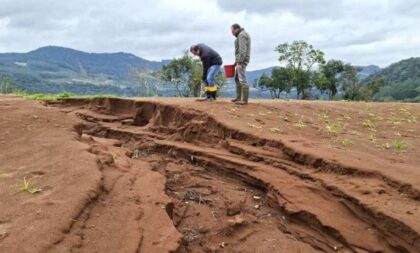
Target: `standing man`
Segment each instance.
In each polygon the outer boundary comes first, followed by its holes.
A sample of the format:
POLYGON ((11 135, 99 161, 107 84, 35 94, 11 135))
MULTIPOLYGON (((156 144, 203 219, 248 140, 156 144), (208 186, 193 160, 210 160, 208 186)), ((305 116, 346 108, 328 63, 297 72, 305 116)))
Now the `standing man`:
POLYGON ((231 27, 232 34, 236 37, 235 44, 235 70, 236 94, 236 98, 231 101, 240 104, 247 104, 249 95, 249 86, 247 82, 246 72, 246 68, 250 61, 251 39, 248 33, 238 24, 233 24, 231 27))
POLYGON ((216 100, 217 89, 216 80, 216 76, 220 71, 222 63, 222 59, 220 55, 214 50, 208 46, 202 43, 195 45, 191 46, 190 50, 192 54, 200 57, 203 66, 202 81, 205 84, 206 100, 216 100))

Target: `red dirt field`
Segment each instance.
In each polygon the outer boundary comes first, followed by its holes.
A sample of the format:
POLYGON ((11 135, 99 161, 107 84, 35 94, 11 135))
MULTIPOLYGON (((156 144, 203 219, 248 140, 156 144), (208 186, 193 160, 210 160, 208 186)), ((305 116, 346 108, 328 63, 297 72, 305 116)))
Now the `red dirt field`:
POLYGON ((200 102, 189 99, 120 99, 116 98, 70 99, 43 103, 7 96, 0 96, 0 253, 52 252, 146 252, 288 252, 420 252, 420 105, 331 102, 254 101, 246 106, 239 107, 225 100, 214 102, 200 102), (24 192, 24 179, 30 184, 24 192))

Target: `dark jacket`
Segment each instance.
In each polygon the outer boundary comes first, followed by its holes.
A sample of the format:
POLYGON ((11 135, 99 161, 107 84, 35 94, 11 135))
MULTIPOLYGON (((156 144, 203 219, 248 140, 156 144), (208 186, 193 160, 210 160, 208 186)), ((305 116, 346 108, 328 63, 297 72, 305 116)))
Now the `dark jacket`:
POLYGON ((235 63, 237 64, 241 64, 245 66, 249 65, 250 59, 251 43, 251 39, 248 33, 247 33, 243 28, 239 34, 238 34, 236 39, 235 42, 235 63))
POLYGON ((203 69, 202 80, 204 81, 206 80, 208 71, 211 66, 216 65, 222 65, 223 62, 221 56, 214 50, 208 46, 203 43, 201 43, 197 45, 199 48, 200 53, 199 56, 201 60, 203 65, 203 69))

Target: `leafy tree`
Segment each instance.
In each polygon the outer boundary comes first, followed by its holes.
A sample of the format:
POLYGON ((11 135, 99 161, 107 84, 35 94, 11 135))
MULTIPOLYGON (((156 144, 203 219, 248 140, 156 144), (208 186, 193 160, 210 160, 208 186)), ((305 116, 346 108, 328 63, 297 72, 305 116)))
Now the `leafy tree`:
POLYGON ((344 65, 344 69, 342 75, 340 76, 340 80, 344 94, 344 98, 350 100, 360 100, 360 84, 357 77, 357 72, 355 68, 349 64, 345 64, 347 65, 344 65))
MULTIPOLYGON (((267 90, 269 90, 269 86, 270 88, 273 84, 273 81, 271 77, 270 77, 265 73, 264 72, 260 78, 255 80, 254 85, 254 87, 256 87, 262 90, 262 91, 267 90)), ((272 93, 272 98, 276 98, 274 97, 273 97, 272 93)), ((271 94, 271 91, 270 92, 271 94)))
POLYGON ((138 88, 137 96, 149 97, 152 96, 159 96, 159 92, 154 77, 149 74, 151 73, 141 71, 140 71, 135 72, 136 81, 137 80, 139 85, 138 88))
POLYGON ((162 81, 155 73, 151 72, 144 68, 130 68, 127 74, 127 80, 131 83, 136 84, 130 87, 135 91, 134 95, 140 97, 160 96, 162 92, 158 89, 162 81))
POLYGON ((322 92, 328 92, 329 98, 331 99, 337 94, 338 90, 339 80, 338 81, 339 74, 343 72, 344 70, 344 64, 342 61, 336 60, 329 60, 327 63, 320 66, 320 72, 317 74, 314 82, 316 87, 322 92))
POLYGON ((256 86, 260 88, 262 90, 268 90, 270 93, 272 98, 276 98, 279 99, 282 92, 286 92, 286 93, 290 92, 292 85, 292 81, 290 76, 290 72, 285 68, 274 68, 271 73, 271 77, 270 77, 265 74, 262 75, 256 83, 256 86))
POLYGON ((0 79, 0 93, 8 94, 17 91, 17 88, 14 81, 8 78, 4 78, 0 79))
POLYGON ((385 85, 385 81, 381 78, 376 78, 372 80, 363 85, 360 92, 361 94, 361 99, 366 101, 370 101, 374 99, 375 94, 379 93, 380 89, 385 85))
POLYGON ((358 70, 354 67, 349 64, 346 64, 342 73, 340 77, 342 88, 344 92, 344 98, 349 100, 358 101, 369 101, 373 100, 375 94, 377 94, 384 85, 385 83, 383 79, 379 78, 373 79, 366 83, 359 81, 357 75, 358 70))
POLYGON ((311 45, 304 41, 294 41, 292 44, 286 43, 278 45, 275 50, 280 54, 279 61, 286 64, 286 68, 289 72, 290 77, 294 86, 297 88, 298 98, 302 95, 305 97, 304 91, 311 87, 312 75, 311 70, 315 64, 325 64, 324 53, 321 51, 316 49, 311 45))
POLYGON ((161 71, 158 72, 157 75, 160 79, 164 81, 175 85, 177 91, 179 96, 183 97, 196 96, 199 94, 201 86, 201 75, 202 69, 201 62, 192 58, 188 53, 189 52, 184 52, 184 55, 180 58, 174 59, 168 64, 163 66, 161 71))

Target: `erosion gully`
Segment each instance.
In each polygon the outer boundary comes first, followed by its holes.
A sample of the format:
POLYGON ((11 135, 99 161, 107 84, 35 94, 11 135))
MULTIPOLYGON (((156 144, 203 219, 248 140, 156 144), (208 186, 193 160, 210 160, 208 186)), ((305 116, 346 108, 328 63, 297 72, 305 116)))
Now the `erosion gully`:
POLYGON ((268 140, 229 128, 203 112, 165 103, 108 98, 99 98, 94 100, 73 99, 50 102, 48 106, 59 107, 63 112, 77 116, 83 122, 74 126, 82 141, 90 145, 90 151, 98 156, 98 165, 103 175, 102 184, 95 197, 80 213, 61 241, 51 248, 50 252, 112 252, 113 246, 120 252, 365 252, 420 252, 419 225, 410 224, 390 208, 381 208, 382 204, 392 201, 394 206, 418 205, 419 193, 382 176, 329 164, 321 159, 313 159, 274 140, 268 140), (365 186, 380 186, 380 191, 374 192, 363 190, 365 186), (167 233, 174 226, 180 235, 167 233), (164 216, 157 214, 155 207, 164 210, 164 216))

